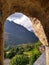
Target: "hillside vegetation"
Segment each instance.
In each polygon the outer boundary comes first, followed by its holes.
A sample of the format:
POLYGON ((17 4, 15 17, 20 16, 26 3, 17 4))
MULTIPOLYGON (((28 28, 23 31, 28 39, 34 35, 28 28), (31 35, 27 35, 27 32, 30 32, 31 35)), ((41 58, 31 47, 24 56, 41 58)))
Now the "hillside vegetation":
POLYGON ((35 44, 31 43, 28 44, 24 44, 18 45, 15 47, 7 49, 5 49, 4 54, 5 52, 4 56, 5 58, 9 58, 11 60, 9 64, 10 65, 28 65, 26 64, 31 65, 37 60, 37 59, 41 54, 40 50, 39 49, 40 44, 41 46, 41 42, 39 41, 35 44))

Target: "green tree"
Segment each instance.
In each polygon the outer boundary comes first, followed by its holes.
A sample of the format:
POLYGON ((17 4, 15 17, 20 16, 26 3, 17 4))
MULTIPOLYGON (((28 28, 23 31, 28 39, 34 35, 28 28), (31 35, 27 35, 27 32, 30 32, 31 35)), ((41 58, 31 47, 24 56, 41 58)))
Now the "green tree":
POLYGON ((12 58, 9 64, 10 65, 27 65, 29 62, 29 60, 27 56, 25 55, 16 55, 16 56, 12 58))
POLYGON ((7 57, 11 59, 12 58, 16 55, 16 49, 12 48, 7 55, 7 57))
POLYGON ((37 49, 39 48, 34 48, 32 52, 32 55, 30 56, 29 65, 32 65, 37 59, 41 54, 39 50, 37 49))

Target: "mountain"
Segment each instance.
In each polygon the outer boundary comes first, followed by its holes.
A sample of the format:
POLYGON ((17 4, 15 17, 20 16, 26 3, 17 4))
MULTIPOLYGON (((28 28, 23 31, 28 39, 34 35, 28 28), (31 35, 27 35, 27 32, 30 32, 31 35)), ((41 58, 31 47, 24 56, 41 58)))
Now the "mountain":
POLYGON ((25 43, 34 43, 38 41, 38 39, 33 32, 29 31, 24 27, 18 24, 17 24, 12 21, 11 22, 8 20, 7 20, 4 25, 4 32, 5 30, 4 37, 4 43, 5 47, 10 46, 12 46, 25 43))

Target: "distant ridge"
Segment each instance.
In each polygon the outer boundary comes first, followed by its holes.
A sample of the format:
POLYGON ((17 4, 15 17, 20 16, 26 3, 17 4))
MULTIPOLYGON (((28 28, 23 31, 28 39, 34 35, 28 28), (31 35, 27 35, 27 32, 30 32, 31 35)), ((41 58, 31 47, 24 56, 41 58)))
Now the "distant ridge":
POLYGON ((8 20, 7 20, 4 25, 4 31, 5 31, 4 35, 4 39, 5 47, 10 46, 11 46, 24 43, 34 43, 38 41, 38 39, 32 31, 29 31, 24 27, 20 25, 15 23, 12 21, 11 22, 8 20))

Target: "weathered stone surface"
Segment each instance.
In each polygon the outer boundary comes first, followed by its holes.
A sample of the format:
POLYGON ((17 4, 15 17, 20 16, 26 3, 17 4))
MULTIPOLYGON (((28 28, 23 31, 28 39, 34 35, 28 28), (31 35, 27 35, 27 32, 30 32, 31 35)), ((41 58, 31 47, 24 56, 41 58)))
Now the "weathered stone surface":
POLYGON ((34 18, 33 20, 32 18, 32 24, 34 32, 39 39, 43 44, 44 46, 47 45, 48 47, 48 42, 44 31, 43 27, 41 23, 38 19, 34 18))
MULTIPOLYGON (((39 37, 40 41, 43 43, 43 45, 45 45, 46 46, 49 45, 49 0, 0 0, 0 22, 2 22, 0 23, 0 32, 1 34, 0 34, 0 43, 1 45, 0 45, 0 51, 1 51, 0 53, 3 55, 3 38, 1 38, 2 36, 5 36, 3 35, 4 32, 2 32, 4 28, 4 26, 1 26, 1 23, 3 23, 9 15, 13 14, 14 12, 20 12, 28 16, 29 17, 31 18, 31 17, 34 17, 40 20, 40 23, 42 25, 41 28, 39 28, 40 29, 41 29, 40 32, 38 32, 39 34, 36 35, 39 37), (43 37, 41 38, 41 36, 43 37), (43 36, 42 35, 43 35, 43 36)), ((0 65, 3 65, 1 58, 3 59, 3 57, 2 56, 0 56, 0 65)), ((37 27, 38 30, 38 27, 37 27)), ((32 23, 33 23, 33 22, 32 23)), ((35 33, 36 34, 36 33, 35 33)))
MULTIPOLYGON (((47 33, 44 35, 48 37, 46 37, 49 42, 49 38, 48 40, 49 36, 49 30, 48 32, 49 27, 48 22, 49 24, 48 20, 49 22, 49 12, 48 14, 49 10, 49 1, 47 0, 11 0, 13 1, 9 0, 0 0, 0 15, 1 15, 3 19, 3 23, 4 22, 6 18, 10 15, 15 12, 20 12, 28 16, 29 17, 34 17, 40 20, 41 24, 43 27, 44 33, 47 33), (44 3, 43 4, 43 2, 44 2, 44 3)), ((47 45, 47 42, 45 42, 44 45, 46 45, 47 45), (46 44, 45 44, 45 43, 46 43, 46 44)))
POLYGON ((0 65, 3 65, 4 61, 3 62, 4 58, 4 52, 3 54, 4 50, 4 32, 3 34, 4 28, 3 30, 4 26, 3 22, 0 21, 0 65))
POLYGON ((46 58, 45 51, 35 62, 33 65, 46 65, 46 58))
POLYGON ((46 47, 46 64, 49 65, 49 47, 46 47))
POLYGON ((10 59, 5 59, 4 61, 4 65, 9 65, 10 59))

